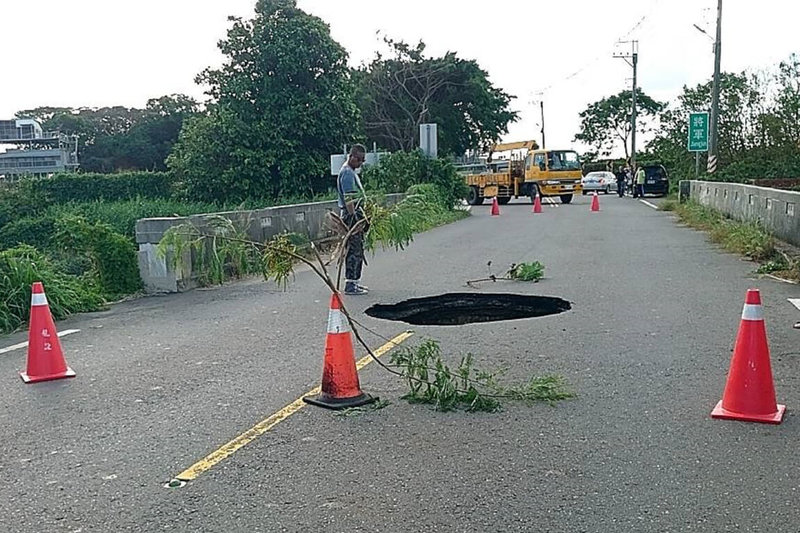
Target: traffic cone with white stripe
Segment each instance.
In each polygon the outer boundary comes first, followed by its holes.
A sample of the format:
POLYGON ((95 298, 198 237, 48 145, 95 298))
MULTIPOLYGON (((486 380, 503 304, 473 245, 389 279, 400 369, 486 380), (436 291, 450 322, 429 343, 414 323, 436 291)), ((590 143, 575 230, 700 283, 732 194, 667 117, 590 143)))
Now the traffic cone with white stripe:
POLYGON ((340 293, 333 293, 331 300, 329 314, 327 335, 324 355, 321 394, 302 398, 307 403, 318 406, 337 410, 364 405, 376 401, 377 399, 361 391, 355 360, 353 345, 349 325, 346 317, 341 310, 340 293))
POLYGON ((712 411, 711 416, 717 418, 776 424, 780 424, 785 410, 785 405, 777 405, 771 368, 769 351, 759 290, 750 288, 747 293, 739 329, 730 366, 726 385, 722 399, 712 411))
POLYGON ((26 372, 21 372, 20 375, 25 383, 33 383, 43 381, 53 380, 75 376, 75 372, 67 366, 44 290, 41 282, 35 282, 32 287, 32 291, 27 362, 26 372))
POLYGON ((536 192, 534 200, 533 211, 534 214, 537 214, 542 213, 542 208, 541 203, 540 196, 538 192, 536 192))
POLYGON ((499 205, 497 197, 494 197, 492 202, 491 209, 491 216, 499 216, 500 212, 499 205))
POLYGON ((599 198, 599 197, 596 191, 595 191, 593 195, 590 209, 593 213, 594 212, 600 211, 599 198))

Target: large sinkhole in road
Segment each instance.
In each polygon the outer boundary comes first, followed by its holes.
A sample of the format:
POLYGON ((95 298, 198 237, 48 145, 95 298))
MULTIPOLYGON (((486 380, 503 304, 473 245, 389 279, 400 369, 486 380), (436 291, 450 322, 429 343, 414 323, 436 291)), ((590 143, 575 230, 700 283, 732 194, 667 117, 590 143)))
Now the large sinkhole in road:
POLYGON ((556 297, 495 293, 448 293, 443 295, 405 300, 395 304, 376 304, 366 310, 366 314, 372 317, 405 322, 414 325, 426 325, 443 326, 460 325, 472 323, 501 321, 537 317, 561 313, 571 309, 570 302, 556 297))

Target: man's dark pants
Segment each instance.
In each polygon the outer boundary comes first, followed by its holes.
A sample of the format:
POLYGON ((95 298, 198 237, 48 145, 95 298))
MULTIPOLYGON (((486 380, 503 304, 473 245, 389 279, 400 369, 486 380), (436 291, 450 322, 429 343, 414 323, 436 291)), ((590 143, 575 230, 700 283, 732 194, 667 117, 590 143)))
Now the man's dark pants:
MULTIPOLYGON (((351 234, 348 243, 348 248, 345 263, 345 274, 346 280, 353 281, 359 281, 361 277, 364 258, 363 239, 364 235, 362 230, 357 233, 351 234)), ((346 210, 342 210, 342 219, 350 229, 358 220, 357 216, 349 214, 346 210)))

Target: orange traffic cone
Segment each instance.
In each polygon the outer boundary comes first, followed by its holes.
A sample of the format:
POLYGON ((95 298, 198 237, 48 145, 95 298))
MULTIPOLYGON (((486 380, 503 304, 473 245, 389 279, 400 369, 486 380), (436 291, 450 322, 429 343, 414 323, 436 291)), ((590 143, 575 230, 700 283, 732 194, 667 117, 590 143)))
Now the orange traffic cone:
POLYGON ((712 411, 711 416, 717 418, 777 424, 781 423, 785 409, 785 405, 777 405, 771 369, 769 351, 759 290, 750 288, 747 292, 741 321, 731 361, 726 385, 722 399, 712 411))
POLYGON ((542 209, 540 197, 538 191, 535 195, 534 203, 533 208, 533 213, 537 214, 542 212, 542 209))
POLYGON ((21 372, 20 375, 25 383, 30 383, 53 380, 75 376, 75 372, 67 366, 43 287, 42 282, 35 282, 32 287, 32 291, 27 362, 26 372, 21 372))
POLYGON ((600 210, 599 202, 599 198, 597 192, 595 191, 592 199, 591 206, 591 212, 595 212, 600 210))
POLYGON ((347 319, 341 311, 341 305, 340 294, 334 293, 331 299, 325 348, 321 389, 321 394, 302 398, 306 403, 337 410, 364 405, 376 401, 377 399, 361 391, 357 372, 351 335, 347 319))
POLYGON ((494 197, 492 202, 491 211, 491 216, 498 216, 500 215, 500 211, 498 202, 497 197, 494 197))

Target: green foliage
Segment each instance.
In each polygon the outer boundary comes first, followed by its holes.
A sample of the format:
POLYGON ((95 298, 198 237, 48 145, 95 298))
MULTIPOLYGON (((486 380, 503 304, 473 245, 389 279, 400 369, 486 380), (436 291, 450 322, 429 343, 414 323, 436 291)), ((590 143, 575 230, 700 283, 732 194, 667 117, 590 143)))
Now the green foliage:
POLYGON ((758 261, 767 259, 773 256, 776 251, 774 238, 760 226, 754 223, 741 223, 723 219, 720 225, 712 229, 711 234, 712 240, 721 243, 727 250, 744 255, 758 261))
POLYGON ((488 372, 479 370, 474 367, 474 359, 471 354, 462 357, 456 370, 452 371, 443 360, 439 344, 433 340, 426 340, 414 349, 397 350, 392 353, 391 364, 400 368, 409 390, 402 398, 412 403, 423 403, 433 405, 435 409, 445 411, 464 409, 469 412, 484 411, 492 412, 502 408, 501 399, 529 402, 542 401, 552 403, 574 396, 566 388, 562 378, 554 376, 534 377, 522 384, 509 387, 501 386, 497 380, 499 372, 488 372))
POLYGON ((208 85, 212 100, 208 114, 187 122, 168 161, 169 166, 185 181, 192 198, 208 201, 238 201, 250 197, 277 197, 283 195, 313 194, 330 188, 329 157, 357 135, 359 114, 353 98, 354 88, 347 62, 347 52, 331 38, 328 24, 298 9, 294 0, 259 0, 255 17, 249 21, 236 18, 220 48, 227 60, 219 70, 207 69, 198 78, 198 82, 208 85))
POLYGON ((400 202, 391 208, 385 207, 375 203, 367 204, 367 216, 370 221, 370 231, 366 234, 365 245, 366 250, 374 250, 378 244, 384 248, 392 247, 399 250, 405 248, 413 239, 413 234, 429 230, 434 227, 456 221, 469 216, 468 212, 444 207, 439 190, 434 184, 422 184, 410 187, 407 196, 400 202))
POLYGON ((538 261, 524 263, 512 264, 507 274, 511 279, 521 281, 532 281, 536 282, 543 278, 544 274, 544 265, 538 261))
POLYGON ((392 353, 391 364, 401 367, 409 392, 402 397, 412 403, 424 403, 433 405, 437 410, 448 411, 462 407, 469 411, 495 411, 502 407, 498 399, 480 393, 479 388, 487 388, 491 376, 480 372, 472 368, 473 359, 471 355, 464 357, 454 374, 442 360, 440 346, 436 341, 427 340, 413 350, 409 349, 397 350, 392 353), (475 377, 475 384, 469 379, 475 377))
POLYGON ((123 170, 166 170, 165 159, 177 138, 184 119, 198 113, 198 103, 188 96, 177 94, 148 100, 146 109, 127 108, 120 106, 97 108, 42 107, 20 111, 15 116, 22 118, 33 118, 39 120, 46 131, 58 131, 78 137, 79 160, 83 171, 108 173, 123 170))
POLYGON ((21 182, 0 187, 0 227, 18 219, 22 218, 35 216, 41 212, 50 201, 42 192, 34 188, 34 184, 32 180, 23 180, 21 182))
POLYGON ((675 211, 679 204, 677 199, 668 199, 664 201, 659 205, 659 210, 664 211, 675 211))
POLYGON ((29 317, 31 286, 34 281, 43 281, 50 309, 56 321, 72 313, 94 311, 102 309, 103 299, 98 290, 90 280, 62 273, 45 255, 30 246, 23 245, 0 252, 0 291, 3 295, 0 305, 0 333, 10 333, 26 323, 29 317))
POLYGON ((51 206, 45 213, 45 217, 57 219, 72 215, 81 217, 92 223, 103 223, 109 225, 118 233, 133 238, 135 233, 135 224, 137 220, 144 218, 182 216, 215 212, 223 210, 223 206, 211 203, 181 201, 165 199, 134 198, 134 199, 112 202, 105 201, 75 202, 51 206))
MULTIPOLYGON (((794 54, 776 68, 757 73, 723 73, 720 80, 719 167, 715 174, 705 174, 706 160, 705 154, 701 154, 702 179, 741 182, 753 179, 796 177, 800 174, 800 59, 794 54)), ((661 128, 647 149, 665 162, 671 174, 684 179, 693 178, 695 173, 695 154, 687 152, 687 116, 689 112, 710 109, 712 82, 710 80, 693 88, 685 87, 682 96, 661 115, 661 128)))
MULTIPOLYGON (((196 225, 190 222, 172 227, 165 233, 158 245, 158 254, 171 260, 173 268, 177 268, 185 251, 191 252, 192 270, 198 277, 198 283, 202 285, 221 284, 228 280, 254 273, 261 272, 264 265, 258 245, 249 241, 245 232, 237 228, 231 220, 219 215, 211 215, 203 218, 201 225, 196 225)), ((282 235, 288 241, 289 237, 282 235)))
MULTIPOLYGON (((604 98, 589 105, 586 110, 580 113, 581 123, 580 132, 576 134, 574 140, 583 142, 591 146, 602 155, 610 155, 614 148, 621 143, 624 149, 626 161, 629 157, 629 152, 628 140, 631 134, 632 91, 625 90, 616 95, 604 98)), ((641 91, 637 91, 637 115, 640 119, 637 125, 637 133, 645 133, 649 130, 647 126, 648 120, 656 118, 666 105, 656 101, 641 91)))
POLYGON ((775 256, 776 251, 774 238, 760 226, 754 223, 746 223, 734 221, 726 218, 717 211, 692 201, 678 205, 675 211, 683 222, 692 227, 709 232, 712 240, 722 245, 726 250, 744 255, 755 260, 767 260, 775 256))
POLYGON ((12 248, 20 244, 25 244, 33 246, 41 250, 49 247, 55 230, 55 219, 48 217, 43 217, 35 218, 25 217, 9 223, 0 228, 0 250, 12 248))
POLYGON ((517 113, 509 109, 511 97, 491 84, 485 71, 474 61, 461 59, 452 51, 439 58, 424 58, 425 45, 421 42, 414 47, 402 42, 384 39, 390 50, 390 57, 384 57, 379 53, 373 61, 355 73, 358 86, 357 97, 364 119, 364 130, 369 138, 392 150, 411 150, 416 146, 420 123, 431 122, 439 124, 438 145, 440 152, 446 155, 459 155, 472 148, 484 148, 495 142, 508 131, 508 125, 517 119, 517 113))
POLYGON ((141 288, 136 251, 131 240, 113 231, 110 226, 103 224, 91 224, 79 217, 67 217, 57 221, 55 238, 64 253, 84 255, 90 259, 92 266, 91 274, 95 276, 103 293, 110 298, 133 293, 141 288))
POLYGON ((50 202, 61 204, 71 202, 82 202, 100 200, 115 201, 142 198, 164 199, 172 196, 174 179, 170 173, 158 172, 133 171, 113 174, 87 173, 66 173, 58 174, 50 178, 32 180, 32 187, 43 194, 50 202))
POLYGON ((298 253, 298 246, 292 240, 288 234, 278 234, 267 245, 264 250, 262 260, 263 272, 265 279, 273 279, 279 285, 285 289, 293 272, 294 258, 291 256, 298 253))
POLYGON ((382 190, 391 193, 405 192, 412 186, 422 184, 430 184, 436 187, 434 195, 435 200, 448 210, 466 197, 468 190, 464 180, 457 172, 454 166, 446 160, 428 158, 419 149, 409 152, 397 152, 382 158, 377 166, 365 167, 363 180, 366 187, 382 190))

